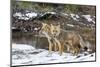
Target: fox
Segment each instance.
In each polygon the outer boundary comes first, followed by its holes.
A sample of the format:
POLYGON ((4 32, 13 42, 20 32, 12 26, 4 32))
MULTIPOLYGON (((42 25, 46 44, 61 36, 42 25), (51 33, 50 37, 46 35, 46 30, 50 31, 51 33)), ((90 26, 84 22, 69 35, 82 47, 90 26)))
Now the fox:
POLYGON ((68 52, 70 52, 74 55, 77 55, 80 51, 80 49, 85 47, 85 44, 82 38, 78 33, 74 31, 70 31, 62 30, 60 26, 61 25, 56 25, 50 24, 50 25, 46 23, 42 23, 42 27, 41 32, 47 37, 49 44, 49 53, 51 53, 52 49, 53 46, 54 48, 54 50, 57 51, 58 50, 61 56, 64 51, 65 46, 66 47, 68 52))
POLYGON ((64 45, 67 49, 68 52, 71 52, 73 55, 77 55, 80 52, 80 50, 86 48, 86 44, 83 39, 78 32, 75 31, 67 31, 67 30, 64 30, 60 28, 60 25, 57 26, 55 26, 51 24, 51 29, 50 31, 55 40, 57 44, 58 43, 58 45, 55 46, 55 50, 57 50, 57 48, 56 47, 59 46, 59 51, 60 51, 60 53, 62 55, 62 53, 64 49, 64 45), (60 45, 59 45, 60 44, 60 45))
MULTIPOLYGON (((42 27, 40 31, 40 34, 46 35, 45 36, 47 39, 49 43, 49 52, 51 55, 51 52, 53 49, 54 46, 54 50, 57 51, 57 47, 56 49, 57 45, 60 45, 58 46, 60 54, 61 52, 61 46, 59 41, 55 38, 54 38, 51 27, 52 27, 53 29, 52 24, 42 23, 42 27)), ((57 36, 59 34, 57 29, 56 31, 56 29, 61 28, 59 26, 58 24, 58 26, 54 26, 54 28, 55 30, 53 31, 57 33, 53 34, 57 36)))

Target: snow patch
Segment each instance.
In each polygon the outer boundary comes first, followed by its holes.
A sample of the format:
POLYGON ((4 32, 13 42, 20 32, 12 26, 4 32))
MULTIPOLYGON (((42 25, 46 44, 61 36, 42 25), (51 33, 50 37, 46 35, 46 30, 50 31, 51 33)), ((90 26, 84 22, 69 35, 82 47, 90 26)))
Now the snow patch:
POLYGON ((35 17, 37 17, 37 13, 33 12, 29 13, 27 13, 26 16, 30 18, 35 17))
POLYGON ((29 45, 25 44, 12 44, 12 49, 17 49, 24 50, 28 49, 27 50, 35 49, 35 48, 29 45))
POLYGON ((28 12, 30 13, 23 14, 20 12, 15 12, 17 13, 13 14, 14 17, 18 17, 18 19, 30 20, 28 19, 33 18, 37 17, 37 13, 33 12, 28 12))
POLYGON ((67 24, 67 26, 73 27, 75 26, 71 24, 67 24))
POLYGON ((76 14, 76 18, 80 18, 79 15, 76 14))
POLYGON ((16 16, 21 17, 22 16, 21 12, 18 12, 13 15, 15 18, 16 16))
POLYGON ((47 12, 45 13, 52 14, 56 14, 56 12, 47 12))
POLYGON ((86 19, 87 19, 88 22, 93 22, 95 25, 95 21, 91 18, 91 15, 81 15, 86 19))
POLYGON ((30 20, 29 19, 28 17, 20 17, 18 19, 30 20))
POLYGON ((69 16, 67 13, 62 13, 62 15, 69 16))
POLYGON ((12 29, 16 29, 16 27, 12 27, 12 29))
POLYGON ((79 16, 75 14, 70 14, 73 19, 73 20, 80 21, 78 20, 79 16))
POLYGON ((77 55, 79 56, 74 56, 70 53, 63 53, 60 57, 59 52, 55 52, 53 51, 52 50, 51 55, 48 50, 42 49, 36 49, 33 47, 29 45, 25 44, 12 44, 12 63, 13 67, 15 65, 22 65, 37 64, 41 64, 52 63, 56 63, 69 62, 73 62, 88 61, 95 61, 95 53, 84 55, 84 53, 80 54, 77 55))

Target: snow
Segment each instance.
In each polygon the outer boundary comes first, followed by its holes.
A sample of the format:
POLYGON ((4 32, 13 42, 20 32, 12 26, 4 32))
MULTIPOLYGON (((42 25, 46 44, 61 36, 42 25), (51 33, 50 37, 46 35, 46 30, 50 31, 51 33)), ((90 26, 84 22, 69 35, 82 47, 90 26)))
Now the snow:
POLYGON ((73 27, 75 26, 71 24, 67 24, 67 26, 73 27))
POLYGON ((37 17, 37 13, 33 12, 28 13, 24 14, 23 14, 20 12, 15 12, 17 13, 13 14, 14 17, 18 17, 18 19, 21 19, 28 20, 33 17, 33 18, 37 17))
POLYGON ((21 12, 17 12, 19 13, 15 13, 13 16, 15 17, 17 16, 21 17, 22 16, 21 12))
POLYGON ((32 46, 27 44, 12 44, 12 63, 13 67, 15 65, 24 65, 35 64, 39 64, 54 63, 58 63, 69 62, 73 62, 88 61, 95 61, 95 53, 84 55, 84 53, 80 54, 77 55, 79 56, 74 56, 70 53, 63 53, 60 57, 59 52, 56 52, 52 51, 51 55, 48 50, 42 49, 36 49, 32 46))
POLYGON ((47 12, 45 13, 52 14, 56 14, 56 12, 47 12))
POLYGON ((28 17, 20 17, 18 19, 30 20, 29 19, 28 17))
MULTIPOLYGON (((14 17, 18 17, 18 19, 24 19, 24 20, 29 20, 30 18, 34 18, 37 17, 39 14, 42 18, 45 14, 54 14, 55 16, 56 12, 45 12, 43 15, 41 12, 40 14, 36 13, 36 12, 29 12, 25 14, 22 14, 21 12, 17 12, 15 14, 13 14, 14 17)), ((95 16, 91 16, 91 15, 78 15, 78 14, 74 14, 75 13, 67 14, 67 13, 62 13, 62 15, 67 16, 67 17, 71 17, 74 21, 80 21, 80 19, 82 17, 86 18, 84 20, 87 20, 88 22, 91 22, 95 24, 95 20, 94 20, 95 19, 95 16), (80 16, 82 16, 80 17, 80 16)))
POLYGON ((68 14, 66 13, 62 13, 62 15, 68 16, 68 14))
POLYGON ((92 21, 91 16, 89 15, 83 15, 83 17, 87 19, 89 22, 92 21))
POLYGON ((86 21, 93 22, 95 25, 95 21, 91 18, 91 15, 81 15, 86 19, 88 20, 86 21))
POLYGON ((80 21, 78 20, 79 16, 75 14, 70 14, 73 19, 73 20, 80 21))
POLYGON ((33 12, 29 13, 27 13, 26 16, 30 18, 35 17, 37 17, 37 13, 33 12))
POLYGON ((38 28, 34 28, 34 30, 38 30, 38 28))
POLYGON ((16 45, 15 42, 12 46, 13 49, 17 49, 24 50, 29 49, 27 50, 32 49, 36 49, 34 47, 24 44, 20 44, 16 45))
POLYGON ((47 14, 51 14, 55 15, 57 13, 55 12, 45 12, 43 15, 41 12, 40 16, 42 17, 47 14))
POLYGON ((76 17, 76 18, 80 18, 77 14, 76 17))
POLYGON ((12 27, 12 29, 16 29, 16 27, 12 27))

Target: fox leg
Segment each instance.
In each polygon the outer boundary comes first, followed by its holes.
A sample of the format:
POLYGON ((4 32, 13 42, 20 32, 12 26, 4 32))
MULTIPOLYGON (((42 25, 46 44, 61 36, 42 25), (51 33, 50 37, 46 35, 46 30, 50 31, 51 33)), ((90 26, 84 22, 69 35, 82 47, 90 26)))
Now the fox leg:
POLYGON ((60 55, 62 55, 62 49, 60 41, 55 38, 55 40, 57 44, 59 49, 60 55))
POLYGON ((75 52, 75 47, 74 49, 72 40, 69 40, 68 43, 70 47, 70 51, 73 55, 75 52))
POLYGON ((80 48, 76 47, 76 50, 75 55, 79 55, 78 54, 80 50, 80 48))
POLYGON ((49 44, 49 53, 51 53, 52 49, 52 45, 51 38, 48 34, 44 32, 45 35, 48 40, 49 44))
POLYGON ((60 42, 61 48, 61 55, 63 53, 64 49, 64 42, 60 42))
POLYGON ((74 46, 72 48, 72 54, 74 55, 78 55, 79 51, 79 48, 74 46))
POLYGON ((62 47, 59 41, 58 43, 60 55, 62 55, 62 47))
POLYGON ((58 43, 54 42, 54 51, 57 51, 57 44, 58 43))
POLYGON ((50 40, 51 39, 48 39, 49 45, 49 53, 51 53, 52 49, 52 44, 50 40))

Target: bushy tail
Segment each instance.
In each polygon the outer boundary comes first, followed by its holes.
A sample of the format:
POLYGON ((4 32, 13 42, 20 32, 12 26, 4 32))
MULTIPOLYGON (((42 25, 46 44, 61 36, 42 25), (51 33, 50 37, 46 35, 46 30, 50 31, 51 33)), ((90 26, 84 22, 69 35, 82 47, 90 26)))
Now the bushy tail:
POLYGON ((81 48, 85 50, 85 52, 88 48, 86 45, 86 44, 82 37, 79 35, 80 39, 80 44, 81 48))
POLYGON ((84 41, 82 37, 79 35, 80 39, 80 45, 83 51, 93 52, 97 51, 95 49, 95 45, 94 45, 87 41, 84 41))

